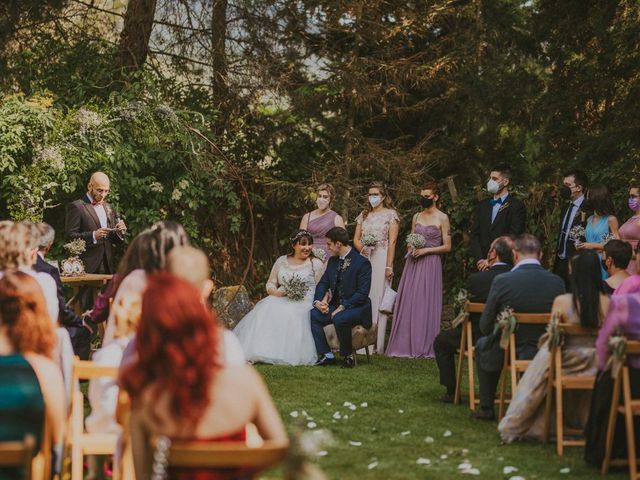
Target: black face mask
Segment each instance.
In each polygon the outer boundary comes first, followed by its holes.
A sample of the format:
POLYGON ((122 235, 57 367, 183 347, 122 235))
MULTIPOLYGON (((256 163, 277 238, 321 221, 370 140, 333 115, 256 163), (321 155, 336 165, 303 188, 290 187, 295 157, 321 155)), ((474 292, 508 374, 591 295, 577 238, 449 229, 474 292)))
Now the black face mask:
POLYGON ((561 198, 565 200, 569 200, 572 192, 570 187, 563 185, 564 186, 560 187, 560 194, 561 198))
POLYGON ((420 205, 424 208, 429 208, 433 206, 434 202, 433 198, 430 198, 420 197, 420 205))

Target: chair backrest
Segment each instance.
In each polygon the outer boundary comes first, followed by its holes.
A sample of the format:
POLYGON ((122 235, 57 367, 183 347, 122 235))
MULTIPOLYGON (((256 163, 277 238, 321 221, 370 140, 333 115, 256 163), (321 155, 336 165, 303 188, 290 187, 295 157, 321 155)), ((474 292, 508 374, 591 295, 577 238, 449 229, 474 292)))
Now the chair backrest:
POLYGON ((584 327, 578 324, 560 323, 559 322, 558 327, 560 329, 565 333, 563 334, 574 337, 597 337, 599 331, 599 327, 592 327, 590 328, 584 327))
POLYGON ((516 321, 517 319, 518 324, 537 325, 547 325, 551 318, 551 313, 515 313, 516 321))
POLYGON ((73 386, 80 380, 86 380, 103 377, 108 377, 117 378, 119 367, 99 365, 94 362, 82 360, 75 356, 73 366, 73 386))
POLYGON ((640 355, 640 340, 628 340, 626 341, 625 350, 625 354, 628 355, 640 355))
POLYGON ((467 312, 470 313, 481 313, 484 311, 485 305, 484 303, 470 302, 468 303, 467 304, 467 312))
POLYGON ((30 480, 32 475, 32 463, 35 446, 35 438, 31 435, 26 435, 24 441, 14 441, 0 442, 0 467, 13 467, 22 468, 24 472, 24 478, 30 480))
MULTIPOLYGON (((245 442, 212 442, 208 443, 183 441, 173 441, 169 450, 168 463, 169 467, 210 468, 248 468, 258 470, 262 470, 275 465, 284 459, 288 451, 289 446, 288 442, 265 441, 260 447, 248 447, 245 442)), ((157 439, 152 439, 152 448, 156 445, 157 439)))

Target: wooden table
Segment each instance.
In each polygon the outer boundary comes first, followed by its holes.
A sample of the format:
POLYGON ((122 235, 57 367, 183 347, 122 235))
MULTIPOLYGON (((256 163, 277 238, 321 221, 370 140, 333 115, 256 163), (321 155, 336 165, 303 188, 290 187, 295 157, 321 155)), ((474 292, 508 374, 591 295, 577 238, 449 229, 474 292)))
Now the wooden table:
POLYGON ((69 302, 73 304, 75 312, 79 315, 82 315, 83 311, 79 296, 81 291, 86 288, 91 288, 92 290, 94 302, 103 287, 114 276, 110 274, 83 274, 85 275, 71 276, 61 276, 62 283, 71 287, 73 291, 73 295, 69 302))

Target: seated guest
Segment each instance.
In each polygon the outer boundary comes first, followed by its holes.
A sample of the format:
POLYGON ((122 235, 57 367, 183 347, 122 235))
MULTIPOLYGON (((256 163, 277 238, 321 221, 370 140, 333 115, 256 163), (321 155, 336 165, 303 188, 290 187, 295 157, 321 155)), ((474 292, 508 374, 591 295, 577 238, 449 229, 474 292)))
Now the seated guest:
MULTIPOLYGON (((141 244, 138 248, 140 268, 134 270, 121 280, 113 302, 118 301, 118 294, 128 292, 137 292, 141 294, 146 287, 146 277, 150 274, 166 270, 167 255, 174 247, 189 244, 189 240, 182 226, 174 221, 161 221, 153 225, 145 234, 141 244)), ((115 325, 115 320, 111 314, 107 321, 103 343, 105 345, 112 341, 115 325)))
MULTIPOLYGON (((66 411, 65 395, 62 374, 52 358, 56 340, 53 325, 49 317, 41 289, 31 275, 18 271, 6 271, 0 281, 0 441, 22 440, 27 433, 37 439, 36 452, 40 449, 44 422, 47 421, 51 429, 51 438, 54 449, 54 463, 58 472, 61 460, 63 434, 66 411)), ((18 472, 0 468, 0 478, 23 478, 18 472)))
POLYGON ((633 253, 630 244, 621 240, 613 239, 606 243, 603 250, 602 265, 608 274, 608 278, 604 282, 605 293, 611 295, 622 283, 629 275, 626 270, 628 264, 631 259, 633 253))
MULTIPOLYGON (((509 236, 502 236, 492 242, 487 257, 489 264, 489 269, 471 274, 467 281, 467 288, 470 302, 485 303, 493 280, 499 274, 508 272, 512 269, 514 242, 509 236)), ((455 391, 456 378, 455 361, 455 354, 460 344, 462 332, 462 324, 454 328, 442 332, 435 338, 434 348, 440 375, 440 384, 446 388, 446 392, 440 400, 446 403, 452 403, 455 391)), ((473 342, 480 336, 479 327, 480 314, 471 314, 473 342)))
POLYGON ((0 221, 0 277, 3 271, 13 269, 22 271, 32 276, 39 283, 44 295, 46 308, 53 323, 58 322, 59 308, 57 289, 54 279, 49 274, 35 271, 32 266, 36 263, 39 241, 39 233, 35 225, 29 222, 0 221))
MULTIPOLYGON (((597 367, 599 372, 594 386, 588 423, 586 429, 586 435, 585 458, 586 462, 600 468, 604 457, 605 445, 613 387, 613 380, 611 372, 606 366, 612 353, 609 343, 610 337, 622 335, 631 340, 640 340, 640 293, 628 295, 612 295, 609 311, 596 341, 597 367)), ((618 414, 612 452, 612 458, 627 458, 627 443, 624 420, 622 416, 618 414)), ((640 357, 628 357, 631 394, 632 398, 636 399, 640 398, 640 357)), ((640 457, 640 419, 636 416, 634 420, 636 457, 640 457)))
MULTIPOLYGON (((130 427, 136 477, 142 479, 151 478, 152 454, 148 441, 154 435, 166 435, 172 439, 197 440, 203 442, 246 441, 245 426, 253 422, 264 439, 287 443, 287 437, 283 424, 262 379, 253 368, 247 365, 226 366, 221 356, 222 328, 214 316, 200 301, 201 292, 187 282, 167 273, 158 273, 147 278, 148 286, 143 296, 142 311, 136 342, 136 359, 124 368, 120 377, 120 384, 128 393, 132 403, 130 427)), ((169 468, 169 478, 195 478, 206 473, 190 469, 177 471, 169 468)))
POLYGON ((614 293, 617 295, 623 295, 635 293, 639 293, 640 291, 640 243, 635 252, 636 266, 639 270, 635 275, 632 275, 625 279, 618 287, 614 293))
MULTIPOLYGON (((540 242, 533 235, 524 234, 516 237, 514 255, 515 265, 511 271, 495 277, 480 321, 480 330, 485 336, 476 341, 476 361, 480 386, 480 409, 471 415, 475 418, 485 420, 493 420, 495 395, 503 363, 503 352, 499 343, 500 331, 494 332, 497 318, 502 310, 510 306, 516 313, 541 313, 550 312, 554 299, 565 292, 564 282, 560 277, 545 270, 540 264, 541 252, 540 242)), ((536 355, 539 337, 544 333, 545 327, 534 325, 520 325, 516 334, 516 354, 519 359, 530 360, 536 355)))
MULTIPOLYGON (((504 418, 500 422, 498 429, 504 442, 509 443, 518 440, 527 440, 544 441, 544 403, 547 393, 547 385, 550 361, 549 343, 545 341, 522 377, 504 418)), ((609 298, 604 292, 604 287, 601 279, 600 260, 595 251, 583 250, 571 259, 569 270, 572 293, 557 296, 553 304, 552 312, 561 323, 576 324, 586 328, 597 328, 601 326, 609 306, 609 298)), ((595 344, 596 336, 591 337, 567 337, 564 341, 562 352, 563 375, 595 375, 596 371, 595 344)), ((591 396, 591 391, 580 391, 565 392, 566 405, 564 421, 574 429, 584 430, 588 415, 591 396)))
POLYGON ((76 314, 72 308, 66 305, 61 278, 58 269, 46 261, 46 257, 53 244, 55 236, 55 230, 47 223, 42 222, 36 225, 40 234, 40 238, 36 262, 33 267, 36 272, 40 272, 48 274, 53 278, 56 284, 59 309, 59 314, 58 318, 59 324, 68 331, 74 353, 84 360, 88 360, 90 351, 91 332, 90 328, 86 325, 81 317, 76 314))

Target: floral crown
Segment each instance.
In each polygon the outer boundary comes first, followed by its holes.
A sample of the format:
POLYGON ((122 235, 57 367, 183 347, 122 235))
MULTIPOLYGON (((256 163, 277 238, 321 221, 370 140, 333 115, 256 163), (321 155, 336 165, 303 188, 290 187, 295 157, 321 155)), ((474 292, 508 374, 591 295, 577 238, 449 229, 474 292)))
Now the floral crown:
POLYGON ((313 239, 313 237, 311 233, 307 230, 301 229, 303 230, 299 230, 296 234, 291 237, 290 236, 290 241, 291 245, 295 245, 301 238, 307 237, 313 239))

